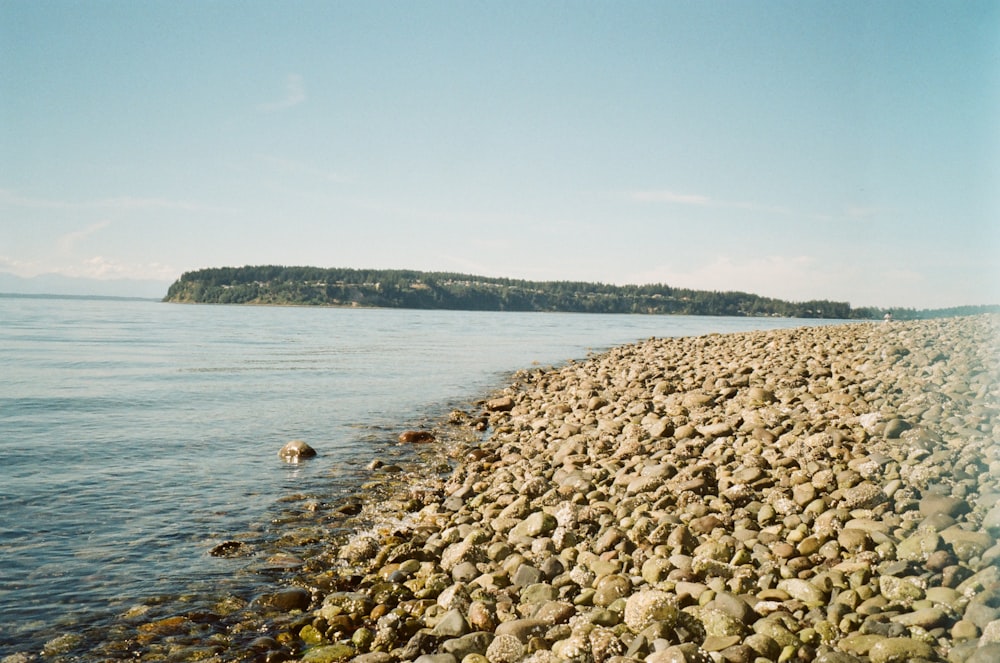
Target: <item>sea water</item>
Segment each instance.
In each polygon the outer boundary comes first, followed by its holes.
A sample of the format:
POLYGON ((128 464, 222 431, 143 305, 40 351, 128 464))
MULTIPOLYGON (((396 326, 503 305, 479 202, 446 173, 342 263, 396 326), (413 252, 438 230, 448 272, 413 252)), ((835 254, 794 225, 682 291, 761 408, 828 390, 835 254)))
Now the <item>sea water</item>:
POLYGON ((393 453, 398 432, 441 418, 502 386, 513 371, 535 365, 554 365, 617 345, 654 336, 674 336, 799 326, 807 321, 787 319, 278 307, 173 305, 154 301, 0 296, 0 655, 40 651, 47 641, 64 633, 99 631, 136 603, 217 591, 222 584, 239 584, 234 560, 211 557, 212 547, 246 530, 281 534, 260 524, 271 522, 283 498, 296 493, 337 496, 359 490, 369 461, 393 453), (290 439, 303 439, 320 452, 319 458, 293 466, 282 462, 276 453, 290 439))

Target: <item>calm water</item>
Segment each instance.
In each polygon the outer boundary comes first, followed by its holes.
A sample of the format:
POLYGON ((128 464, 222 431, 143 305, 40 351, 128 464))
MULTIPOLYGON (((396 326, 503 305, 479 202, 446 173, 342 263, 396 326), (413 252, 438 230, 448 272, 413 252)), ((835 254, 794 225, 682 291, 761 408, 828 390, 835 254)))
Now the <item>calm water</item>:
POLYGON ((152 301, 0 298, 0 655, 38 651, 53 636, 100 627, 148 596, 173 597, 232 582, 235 560, 210 557, 211 546, 271 520, 282 497, 301 492, 332 495, 356 492, 370 459, 394 453, 397 432, 469 404, 503 383, 510 372, 536 363, 550 365, 641 338, 799 326, 802 320, 168 305, 152 301), (276 452, 289 439, 304 439, 321 452, 317 460, 294 466, 281 463, 276 452))

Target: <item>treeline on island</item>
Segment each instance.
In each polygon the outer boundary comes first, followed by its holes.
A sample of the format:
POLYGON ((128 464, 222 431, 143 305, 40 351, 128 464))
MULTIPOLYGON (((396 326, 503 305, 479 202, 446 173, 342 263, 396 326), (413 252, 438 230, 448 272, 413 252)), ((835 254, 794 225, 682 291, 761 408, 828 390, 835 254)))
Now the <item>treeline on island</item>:
MULTIPOLYGON (((660 284, 619 286, 596 283, 561 281, 538 282, 453 273, 393 270, 272 266, 210 268, 184 273, 169 289, 164 301, 186 303, 341 306, 456 310, 671 314, 737 316, 771 316, 840 319, 879 318, 885 310, 869 308, 852 308, 848 303, 828 301, 788 302, 741 292, 723 292, 682 289, 660 284)), ((892 312, 896 318, 927 317, 918 311, 902 310, 892 312)))

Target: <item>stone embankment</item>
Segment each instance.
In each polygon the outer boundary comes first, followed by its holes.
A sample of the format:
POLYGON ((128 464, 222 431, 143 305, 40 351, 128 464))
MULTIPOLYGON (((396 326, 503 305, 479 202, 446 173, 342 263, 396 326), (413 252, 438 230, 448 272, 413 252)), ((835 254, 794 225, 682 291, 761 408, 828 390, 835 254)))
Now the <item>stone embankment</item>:
POLYGON ((911 662, 996 663, 1000 658, 1000 397, 996 315, 929 321, 829 326, 675 339, 650 339, 561 367, 521 372, 510 387, 485 404, 492 430, 488 439, 459 449, 460 464, 448 481, 429 481, 384 506, 391 519, 354 537, 339 550, 341 585, 334 591, 313 594, 312 606, 278 635, 253 643, 268 660, 448 663, 497 663, 567 661, 674 663, 911 662))

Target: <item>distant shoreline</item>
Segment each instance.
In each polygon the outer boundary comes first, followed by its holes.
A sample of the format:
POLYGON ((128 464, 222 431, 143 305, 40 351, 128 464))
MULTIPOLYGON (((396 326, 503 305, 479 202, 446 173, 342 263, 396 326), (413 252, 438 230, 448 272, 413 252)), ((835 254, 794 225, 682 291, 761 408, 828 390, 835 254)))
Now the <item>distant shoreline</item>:
POLYGON ((25 299, 69 299, 92 300, 116 300, 135 301, 162 302, 161 298, 129 296, 99 295, 81 295, 50 293, 12 293, 0 292, 0 298, 25 299))
POLYGON ((324 268, 308 266, 250 265, 239 267, 207 268, 185 273, 170 286, 163 301, 226 304, 323 306, 435 310, 494 311, 539 311, 618 314, 678 315, 845 320, 880 320, 890 315, 898 320, 919 319, 1000 312, 1000 306, 965 305, 939 309, 853 307, 847 302, 825 300, 787 301, 745 292, 696 290, 663 284, 625 285, 572 281, 532 281, 445 272, 387 269, 324 268))

